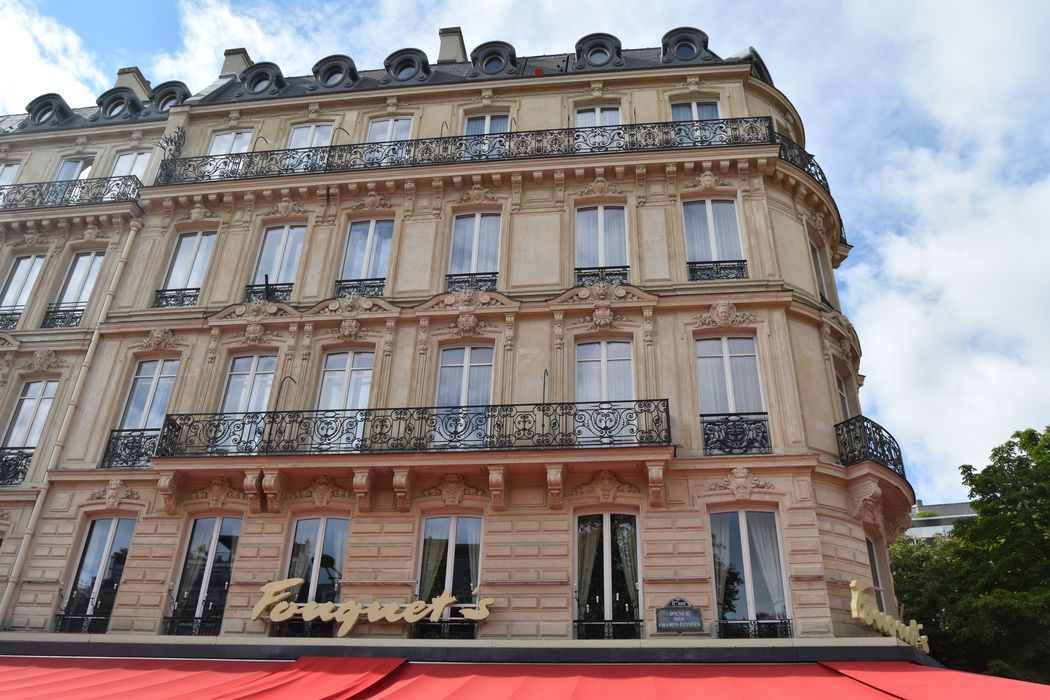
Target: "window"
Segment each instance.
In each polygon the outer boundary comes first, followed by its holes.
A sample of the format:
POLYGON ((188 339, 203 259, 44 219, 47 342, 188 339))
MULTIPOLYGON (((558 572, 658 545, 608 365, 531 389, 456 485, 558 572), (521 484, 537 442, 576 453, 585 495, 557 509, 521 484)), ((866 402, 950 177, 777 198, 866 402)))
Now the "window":
POLYGON ((578 152, 617 150, 623 148, 623 137, 618 130, 607 130, 601 127, 614 127, 620 125, 620 111, 618 106, 601 106, 577 109, 575 117, 575 124, 577 128, 591 128, 591 131, 585 132, 576 140, 575 147, 578 152))
POLYGON ((17 173, 18 164, 14 163, 0 163, 0 186, 4 186, 13 184, 17 173))
POLYGON ((468 274, 494 272, 498 271, 498 263, 501 215, 478 213, 456 217, 453 231, 451 256, 449 270, 450 274, 468 274))
POLYGON ((470 406, 487 405, 491 399, 493 348, 484 346, 446 348, 442 350, 438 378, 437 405, 442 406, 470 406))
POLYGON ((6 448, 36 448, 57 391, 58 380, 39 380, 24 383, 3 443, 6 448))
POLYGON ((696 340, 696 354, 701 414, 759 413, 763 411, 762 393, 759 380, 755 340, 749 336, 729 338, 708 338, 696 340))
MULTIPOLYGON (((355 450, 361 447, 361 439, 367 414, 362 410, 368 407, 374 358, 374 352, 348 351, 328 354, 325 358, 317 404, 318 411, 337 412, 343 416, 336 419, 339 429, 331 431, 320 429, 312 431, 313 441, 310 447, 314 453, 332 450, 355 450)), ((322 416, 320 422, 327 422, 322 416)))
POLYGON ((576 550, 576 616, 577 638, 640 638, 640 619, 639 561, 637 546, 637 520, 635 515, 614 513, 580 515, 577 519, 576 550))
POLYGON ((224 155, 244 153, 248 151, 251 131, 232 131, 218 133, 213 135, 210 147, 208 151, 208 156, 224 155))
MULTIPOLYGON (((444 611, 444 618, 460 618, 461 608, 476 606, 476 591, 480 582, 479 574, 481 531, 482 521, 480 517, 450 515, 425 519, 420 570, 418 600, 429 601, 448 591, 456 598, 456 602, 444 611)), ((474 636, 472 625, 469 637, 474 636)))
POLYGON ((615 267, 627 267, 627 257, 625 212, 622 206, 599 206, 578 209, 576 213, 576 268, 615 267))
POLYGON ((70 269, 57 300, 49 309, 44 321, 44 327, 53 327, 57 326, 74 327, 78 325, 95 284, 99 276, 104 259, 103 252, 81 252, 75 255, 70 269))
POLYGON ((38 278, 46 256, 39 255, 16 257, 6 280, 0 300, 0 329, 7 329, 14 328, 26 304, 38 278))
POLYGON ((775 513, 762 511, 734 511, 711 514, 711 529, 719 636, 784 636, 781 623, 787 619, 787 608, 780 553, 778 531, 775 513), (759 621, 756 626, 732 625, 734 621, 759 621))
POLYGON ((258 355, 232 358, 220 412, 227 413, 260 412, 266 410, 277 363, 277 357, 273 355, 258 355))
POLYGON ((285 284, 290 285, 294 282, 305 235, 306 227, 302 225, 286 225, 267 229, 264 234, 262 249, 253 280, 253 285, 274 284, 285 284))
POLYGON ((235 517, 204 517, 194 521, 183 565, 178 589, 172 611, 172 619, 166 631, 170 634, 219 634, 232 574, 232 566, 236 553, 242 521, 235 517))
POLYGON ((671 105, 671 116, 673 122, 684 122, 673 127, 672 131, 675 144, 684 147, 703 145, 721 144, 726 142, 725 133, 716 125, 697 123, 709 120, 717 120, 719 116, 718 103, 714 101, 692 101, 683 103, 675 103, 671 105))
POLYGON ((57 181, 83 180, 89 177, 92 167, 94 158, 90 158, 67 159, 62 161, 55 179, 57 181))
POLYGON ((314 602, 338 602, 349 529, 349 519, 322 516, 314 518, 301 519, 296 522, 288 571, 288 578, 302 578, 304 583, 292 591, 292 599, 297 603, 314 602))
POLYGON ((836 383, 836 387, 842 414, 842 420, 847 420, 853 416, 853 412, 851 408, 847 381, 840 375, 836 373, 835 377, 836 383))
POLYGON ((630 343, 619 341, 599 341, 579 344, 576 347, 576 402, 589 402, 630 401, 634 396, 634 386, 630 343))
POLYGON ((408 146, 402 143, 389 143, 403 141, 410 138, 411 125, 412 121, 411 117, 392 117, 388 118, 375 119, 370 122, 367 134, 367 142, 376 145, 365 150, 363 157, 366 165, 377 166, 403 164, 407 162, 409 153, 408 146))
POLYGON ((121 580, 134 526, 134 520, 130 518, 106 518, 92 521, 74 581, 73 587, 59 620, 57 631, 66 632, 104 633, 108 627, 108 623, 121 580))
POLYGON ((136 176, 140 181, 142 180, 149 161, 150 156, 150 152, 134 152, 130 153, 123 153, 117 157, 112 173, 112 177, 129 176, 136 176))
POLYGON ((120 426, 122 430, 159 430, 163 422, 180 361, 172 358, 164 360, 147 360, 138 364, 120 426))
POLYGON ((620 111, 618 106, 599 106, 597 107, 581 108, 576 110, 576 119, 575 123, 577 128, 594 127, 617 126, 620 124, 620 111))
POLYGON ((289 136, 288 145, 289 149, 307 148, 325 146, 330 144, 333 127, 331 123, 323 123, 319 124, 309 124, 297 126, 293 128, 289 136))
POLYGON ((683 103, 675 103, 671 105, 671 112, 673 122, 719 119, 718 101, 692 101, 683 103))
POLYGON ((390 220, 353 221, 349 229, 340 280, 381 279, 386 277, 389 265, 389 258, 393 235, 394 222, 390 220))
POLYGON ((866 543, 868 556, 877 608, 881 612, 885 612, 886 609, 883 590, 881 586, 881 581, 879 571, 878 560, 876 554, 874 542, 870 539, 866 539, 866 543))
POLYGON ((815 277, 817 285, 817 290, 821 301, 826 305, 831 306, 829 299, 827 280, 827 276, 822 253, 819 247, 810 240, 810 248, 815 277))
POLYGON ((166 294, 159 292, 155 297, 155 306, 192 306, 198 302, 199 293, 214 245, 216 235, 215 231, 204 231, 184 234, 180 235, 162 288, 170 293, 166 294))
POLYGON ((741 246, 734 200, 701 200, 683 203, 687 267, 691 281, 747 278, 747 269, 741 246))
MULTIPOLYGON (((473 138, 467 138, 465 159, 500 158, 506 153, 507 142, 505 137, 492 135, 503 134, 509 131, 509 116, 505 114, 493 114, 491 115, 480 115, 468 117, 466 123, 466 135, 473 138)), ((498 60, 502 61, 502 57, 496 56, 498 60)))

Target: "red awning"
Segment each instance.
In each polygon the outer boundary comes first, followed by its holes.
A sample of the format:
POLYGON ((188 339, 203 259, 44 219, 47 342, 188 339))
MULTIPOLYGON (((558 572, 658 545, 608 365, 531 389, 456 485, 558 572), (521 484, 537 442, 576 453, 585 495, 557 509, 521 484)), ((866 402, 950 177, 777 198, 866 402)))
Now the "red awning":
POLYGON ((938 668, 933 668, 905 662, 822 662, 823 665, 851 678, 906 700, 967 700, 971 698, 983 698, 991 700, 1029 700, 1050 698, 1050 686, 938 668))

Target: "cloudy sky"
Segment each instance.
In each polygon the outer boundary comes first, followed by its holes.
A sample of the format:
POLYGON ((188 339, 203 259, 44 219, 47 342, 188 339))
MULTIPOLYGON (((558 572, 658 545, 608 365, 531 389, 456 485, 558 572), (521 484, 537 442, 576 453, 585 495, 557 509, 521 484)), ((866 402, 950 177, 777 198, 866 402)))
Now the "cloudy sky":
POLYGON ((902 444, 911 482, 926 503, 965 498, 957 465, 986 463, 989 451, 1017 429, 1050 425, 1050 134, 1045 73, 1050 61, 1050 3, 1002 0, 998 2, 889 0, 836 3, 810 0, 673 3, 650 0, 624 13, 596 0, 464 3, 432 0, 374 2, 170 0, 0 0, 0 65, 18 67, 0 76, 0 113, 19 113, 38 94, 58 91, 72 106, 88 106, 113 83, 117 68, 137 64, 154 84, 177 78, 196 91, 216 78, 224 49, 244 45, 254 60, 276 61, 287 75, 304 75, 320 57, 335 53, 350 54, 361 68, 376 68, 393 50, 414 45, 436 60, 438 27, 462 25, 468 49, 494 38, 513 43, 520 55, 566 52, 587 32, 609 31, 630 48, 656 46, 665 31, 683 25, 698 26, 711 36, 711 49, 724 57, 752 45, 763 55, 777 86, 794 102, 806 125, 807 146, 827 172, 855 251, 837 273, 846 313, 856 325, 863 344, 863 412, 885 426, 902 444))

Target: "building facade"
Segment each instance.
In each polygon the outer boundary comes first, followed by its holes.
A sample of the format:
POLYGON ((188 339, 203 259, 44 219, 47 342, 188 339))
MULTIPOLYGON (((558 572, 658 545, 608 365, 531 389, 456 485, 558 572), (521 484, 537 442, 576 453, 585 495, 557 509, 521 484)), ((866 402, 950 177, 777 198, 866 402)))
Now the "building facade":
POLYGON ((850 251, 828 183, 805 145, 802 121, 754 51, 721 59, 700 30, 680 27, 651 49, 624 49, 613 35, 589 34, 567 54, 520 58, 510 44, 492 41, 466 53, 459 30, 443 30, 436 64, 414 48, 393 52, 380 70, 358 70, 349 56, 328 56, 299 78, 230 49, 217 81, 195 95, 178 81, 151 87, 137 69, 126 69, 92 109, 72 109, 56 94, 44 95, 0 124, 0 271, 6 274, 0 311, 0 420, 6 429, 0 466, 0 627, 9 630, 203 636, 333 636, 336 622, 251 614, 265 583, 294 578, 290 601, 452 601, 412 621, 363 617, 350 634, 363 638, 556 639, 855 637, 871 633, 850 617, 850 581, 859 580, 866 601, 895 612, 886 545, 907 528, 914 495, 893 437, 859 412, 860 341, 839 307, 833 272, 850 251), (697 611, 677 627, 657 616, 667 607, 697 611))

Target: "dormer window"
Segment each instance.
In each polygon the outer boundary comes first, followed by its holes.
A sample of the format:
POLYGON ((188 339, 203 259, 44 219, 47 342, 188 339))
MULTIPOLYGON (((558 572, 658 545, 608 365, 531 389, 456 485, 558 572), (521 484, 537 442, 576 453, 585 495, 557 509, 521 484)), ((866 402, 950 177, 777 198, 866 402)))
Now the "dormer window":
MULTIPOLYGON (((351 87, 359 78, 354 62, 350 57, 336 54, 322 59, 313 66, 312 71, 318 87, 331 89, 342 86, 351 87)), ((316 89, 312 85, 309 89, 316 89)))
POLYGON ((179 81, 169 81, 157 86, 150 95, 150 99, 154 110, 158 112, 165 113, 174 107, 177 106, 191 95, 185 84, 179 81))
POLYGON ((697 47, 693 42, 686 39, 684 39, 675 43, 673 50, 675 57, 684 60, 689 60, 693 58, 697 55, 697 47))
POLYGON ((22 126, 34 127, 54 126, 68 121, 76 116, 59 94, 50 93, 38 97, 28 104, 26 108, 29 118, 22 126))
POLYGON ((279 67, 273 63, 265 62, 255 64, 243 72, 240 77, 242 83, 250 94, 259 95, 264 93, 275 94, 287 86, 279 67))
POLYGON ((99 108, 99 114, 105 119, 127 118, 138 114, 142 109, 142 104, 134 93, 127 87, 117 87, 103 93, 96 102, 99 108))
POLYGON ((587 55, 587 60, 594 65, 598 66, 603 65, 608 62, 610 55, 609 50, 603 46, 597 46, 590 50, 587 55))
POLYGON ((411 60, 405 59, 398 64, 395 77, 399 80, 406 80, 414 76, 418 69, 418 65, 411 60))
POLYGON ((614 35, 600 33, 588 35, 576 43, 576 59, 574 67, 577 70, 585 70, 591 68, 602 68, 608 66, 622 67, 624 63, 621 53, 621 43, 614 35))
POLYGON ((48 121, 54 114, 54 109, 49 106, 45 106, 34 115, 33 120, 35 124, 42 124, 48 121))
POLYGON ((389 77, 383 80, 387 83, 391 78, 399 82, 404 82, 414 79, 423 81, 429 78, 430 68, 426 54, 419 50, 410 48, 397 51, 390 55, 384 62, 389 77))
POLYGON ((495 76, 501 73, 513 74, 517 72, 517 61, 514 47, 503 41, 492 41, 480 45, 471 52, 471 62, 474 68, 469 72, 468 77, 487 76, 495 76))
POLYGON ((170 93, 162 98, 157 105, 158 111, 165 112, 169 111, 174 106, 178 103, 178 98, 176 94, 170 93))
POLYGON ((256 94, 261 93, 269 87, 271 82, 270 76, 267 74, 261 74, 254 77, 248 86, 250 92, 256 94))
POLYGON ((700 30, 690 27, 679 27, 668 32, 663 36, 661 44, 661 61, 666 64, 675 63, 689 63, 708 62, 719 59, 708 50, 708 36, 700 30))
POLYGON ((125 110, 127 103, 124 99, 119 98, 110 102, 105 109, 105 117, 110 118, 115 117, 121 114, 125 110))

